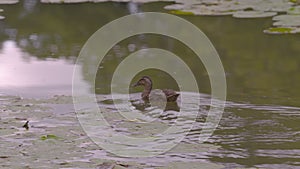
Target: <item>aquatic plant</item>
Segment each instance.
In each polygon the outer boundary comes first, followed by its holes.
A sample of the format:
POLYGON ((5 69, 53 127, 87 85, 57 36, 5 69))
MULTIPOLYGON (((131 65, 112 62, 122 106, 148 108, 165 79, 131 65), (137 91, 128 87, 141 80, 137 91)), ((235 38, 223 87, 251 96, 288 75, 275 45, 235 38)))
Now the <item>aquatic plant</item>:
POLYGON ((255 0, 248 1, 246 0, 214 0, 210 1, 206 0, 192 1, 187 1, 175 0, 175 4, 165 6, 165 9, 171 10, 170 14, 171 13, 179 15, 189 13, 196 15, 231 15, 236 18, 250 18, 273 17, 274 22, 273 25, 274 27, 264 30, 265 33, 274 33, 278 34, 287 33, 299 33, 300 23, 300 6, 298 6, 299 1, 295 0, 291 1, 283 0, 271 0, 273 1, 255 0), (282 13, 286 15, 278 15, 278 13, 282 13))
MULTIPOLYGON (((190 0, 186 1, 182 0, 160 0, 161 1, 170 1, 175 3, 164 7, 165 9, 170 10, 170 14, 181 15, 205 15, 212 16, 231 15, 236 18, 253 18, 272 17, 275 22, 273 25, 274 27, 268 29, 263 32, 268 33, 274 33, 273 30, 282 30, 280 31, 275 31, 278 33, 299 33, 299 19, 300 11, 299 0, 273 0, 269 1, 261 0, 200 0, 190 0), (278 13, 283 13, 289 16, 281 16, 279 21, 277 17, 278 13), (293 31, 285 31, 290 29, 293 31)), ((71 3, 94 2, 106 2, 110 1, 115 2, 128 2, 145 3, 159 1, 159 0, 41 0, 41 2, 46 3, 71 3)))
MULTIPOLYGON (((270 1, 262 0, 197 0, 190 0, 186 1, 182 0, 41 0, 42 3, 78 3, 91 2, 95 3, 104 2, 130 2, 139 3, 158 2, 156 1, 165 2, 174 2, 174 4, 168 5, 163 8, 170 10, 170 13, 177 15, 205 15, 214 16, 227 15, 231 15, 236 18, 254 18, 269 17, 273 17, 274 22, 273 27, 264 31, 266 33, 271 33, 274 28, 280 28, 277 30, 282 30, 282 28, 292 29, 294 31, 280 31, 277 33, 299 33, 299 27, 300 5, 300 0, 268 0, 270 1), (279 14, 280 18, 278 21, 278 14, 279 14), (288 16, 282 16, 282 14, 286 15, 288 16)), ((0 4, 11 4, 18 3, 18 0, 1 0, 0 4)), ((4 19, 4 17, 0 15, 0 19, 4 19)))

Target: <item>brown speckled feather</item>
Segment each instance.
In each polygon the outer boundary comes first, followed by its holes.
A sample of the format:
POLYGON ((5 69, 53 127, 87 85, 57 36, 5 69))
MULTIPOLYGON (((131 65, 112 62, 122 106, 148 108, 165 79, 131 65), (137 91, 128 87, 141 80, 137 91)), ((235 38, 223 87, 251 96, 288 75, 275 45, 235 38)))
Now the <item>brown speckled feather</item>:
POLYGON ((176 101, 178 97, 180 94, 176 93, 174 90, 170 89, 163 89, 162 91, 164 92, 167 98, 167 101, 170 102, 176 101))
MULTIPOLYGON (((149 95, 152 89, 152 82, 151 78, 147 76, 143 76, 140 80, 133 85, 134 87, 139 86, 144 86, 144 91, 142 93, 142 98, 147 100, 148 98, 149 100, 149 95)), ((170 89, 164 89, 162 90, 163 92, 166 96, 168 102, 175 102, 180 94, 176 93, 174 90, 170 89)))

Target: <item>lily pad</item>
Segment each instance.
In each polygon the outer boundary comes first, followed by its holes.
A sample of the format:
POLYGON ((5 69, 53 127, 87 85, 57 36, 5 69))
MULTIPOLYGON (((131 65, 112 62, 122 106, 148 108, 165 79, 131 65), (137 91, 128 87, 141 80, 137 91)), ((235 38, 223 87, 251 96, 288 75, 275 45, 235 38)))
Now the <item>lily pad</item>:
POLYGON ((108 1, 117 2, 128 2, 145 3, 153 2, 162 1, 174 1, 172 0, 41 0, 42 3, 77 3, 92 2, 96 3, 101 2, 110 2, 108 1))
POLYGON ((184 9, 181 11, 190 12, 196 15, 203 15, 216 16, 229 15, 233 14, 234 11, 226 10, 224 10, 220 8, 217 6, 209 6, 201 5, 197 5, 192 8, 190 9, 184 9))
POLYGON ((168 10, 172 10, 174 14, 182 12, 187 14, 192 13, 196 15, 206 15, 210 16, 227 15, 232 15, 236 18, 257 18, 277 16, 272 19, 276 22, 272 25, 276 27, 265 30, 264 32, 269 33, 298 33, 300 25, 300 5, 296 5, 300 3, 299 0, 290 1, 286 0, 210 0, 198 0, 189 1, 179 0, 175 0, 175 4, 165 6, 164 8, 168 10), (279 12, 289 14, 285 15, 276 16, 279 12))
POLYGON ((238 18, 255 18, 270 17, 274 16, 278 13, 276 12, 272 12, 256 11, 239 11, 234 13, 233 12, 233 17, 238 18))
POLYGON ((281 15, 273 17, 273 20, 276 21, 272 24, 275 26, 282 27, 300 27, 300 15, 281 15))
POLYGON ((173 10, 171 11, 170 12, 170 13, 178 15, 194 15, 194 13, 192 12, 185 11, 177 10, 173 10))
POLYGON ((195 13, 203 14, 205 10, 203 9, 207 8, 207 10, 209 10, 212 15, 218 15, 225 12, 240 11, 246 11, 250 9, 253 10, 258 11, 271 12, 269 11, 278 12, 285 12, 290 8, 292 7, 292 3, 289 3, 285 0, 275 0, 271 1, 259 0, 228 0, 210 1, 206 1, 202 0, 204 1, 195 1, 191 2, 187 1, 176 1, 177 3, 179 2, 180 4, 176 4, 170 5, 165 7, 165 9, 180 10, 194 10, 198 11, 195 13))
POLYGON ((300 15, 300 6, 294 6, 296 7, 289 8, 287 12, 288 14, 293 15, 300 15))
MULTIPOLYGON (((166 10, 170 10, 170 13, 177 15, 200 15, 213 16, 232 15, 236 18, 255 18, 270 17, 275 16, 273 19, 275 22, 273 24, 274 27, 268 29, 263 32, 268 33, 298 33, 300 25, 300 9, 299 0, 292 1, 284 0, 219 0, 188 0, 190 1, 182 0, 163 0, 166 1, 174 1, 175 4, 168 5, 164 7, 166 10), (289 15, 284 15, 276 16, 278 12, 286 13, 289 15)), ((86 0, 84 1, 95 2, 113 1, 122 2, 134 2, 143 3, 156 1, 158 0, 98 0, 86 0)), ((64 2, 77 2, 80 0, 64 0, 64 2)), ((44 1, 61 1, 63 0, 41 0, 44 1)))
POLYGON ((284 12, 288 10, 292 5, 293 4, 288 3, 284 0, 278 0, 268 1, 263 0, 259 1, 256 5, 255 3, 254 9, 258 10, 269 11, 280 12, 284 12))
POLYGON ((19 0, 1 0, 0 3, 1 4, 15 4, 19 2, 19 0))
POLYGON ((300 0, 290 0, 290 2, 295 3, 300 3, 300 0))
POLYGON ((273 27, 271 28, 270 28, 266 30, 264 30, 264 33, 273 34, 283 34, 296 33, 300 33, 300 28, 290 27, 273 27))
POLYGON ((42 3, 77 3, 88 2, 88 0, 41 0, 42 3))
POLYGON ((171 4, 173 5, 168 5, 164 7, 164 9, 171 10, 182 10, 186 8, 186 5, 184 4, 171 4))

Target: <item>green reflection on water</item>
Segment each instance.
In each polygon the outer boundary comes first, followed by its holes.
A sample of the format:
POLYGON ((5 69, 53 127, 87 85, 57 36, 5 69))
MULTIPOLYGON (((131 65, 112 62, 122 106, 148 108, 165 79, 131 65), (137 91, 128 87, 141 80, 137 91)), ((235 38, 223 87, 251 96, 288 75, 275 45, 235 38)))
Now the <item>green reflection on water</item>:
MULTIPOLYGON (((219 53, 227 75, 228 91, 228 100, 238 102, 248 102, 252 104, 269 104, 291 106, 299 106, 300 94, 299 86, 300 58, 300 35, 282 35, 276 36, 264 34, 263 30, 271 26, 272 22, 269 18, 263 19, 236 19, 229 16, 217 17, 189 16, 181 16, 199 27, 210 39, 219 53)), ((50 58, 56 58, 69 61, 73 63, 86 40, 99 28, 109 22, 132 12, 160 11, 165 12, 163 8, 167 3, 134 4, 118 3, 84 4, 76 5, 72 4, 60 5, 41 4, 36 1, 25 1, 15 5, 2 5, 6 19, 0 21, 0 48, 6 40, 13 40, 25 52, 29 53, 31 57, 35 57, 42 60, 46 60, 50 58)), ((298 115, 280 115, 261 112, 254 109, 249 110, 236 108, 233 110, 225 110, 232 112, 237 120, 229 124, 229 128, 239 122, 245 123, 232 130, 221 129, 214 134, 223 136, 234 135, 245 140, 236 144, 217 143, 225 149, 225 153, 232 152, 239 143, 240 148, 249 152, 249 157, 237 159, 232 157, 224 158, 212 157, 212 161, 219 162, 244 164, 249 167, 259 163, 266 163, 274 158, 262 153, 258 158, 254 151, 265 148, 274 149, 288 149, 293 150, 300 146, 296 139, 299 124, 298 115), (296 136, 286 138, 290 140, 296 140, 293 144, 286 142, 274 146, 271 139, 269 144, 258 143, 255 134, 277 133, 276 137, 281 134, 285 135, 285 129, 291 130, 296 136), (267 126, 264 121, 258 126, 256 122, 262 119, 268 120, 276 117, 274 121, 269 122, 267 126)), ((132 52, 149 47, 159 47, 170 51, 181 57, 192 69, 197 78, 201 92, 210 93, 209 78, 202 64, 190 49, 179 42, 170 38, 153 35, 142 35, 128 38, 111 49, 100 66, 97 76, 96 89, 90 89, 100 93, 109 93, 112 74, 119 63, 132 52)), ((176 82, 165 73, 154 70, 148 70, 139 73, 133 81, 143 74, 152 76, 154 82, 154 88, 169 88, 178 89, 176 82)), ((288 161, 294 161, 294 159, 277 158, 274 163, 280 163, 288 161)), ((90 65, 86 64, 83 68, 83 76, 90 65)), ((85 81, 92 85, 91 80, 85 76, 85 81)), ((131 92, 140 91, 138 89, 131 92)), ((228 116, 229 120, 233 118, 228 116)))
MULTIPOLYGON (((245 19, 241 20, 230 17, 219 17, 181 16, 200 28, 210 39, 218 51, 227 74, 228 90, 229 100, 269 104, 279 104, 299 106, 297 101, 300 97, 300 91, 296 89, 300 81, 298 77, 300 58, 298 57, 300 52, 300 35, 289 35, 275 36, 263 34, 262 30, 268 27, 273 23, 268 19, 245 19)), ((130 13, 131 12, 160 11, 164 12, 163 7, 166 3, 135 4, 119 3, 81 4, 80 5, 68 4, 63 5, 41 4, 36 1, 26 1, 15 5, 3 5, 1 6, 5 11, 6 20, 0 22, 0 38, 2 42, 8 39, 15 40, 20 48, 31 55, 40 59, 53 58, 66 58, 71 61, 75 59, 86 40, 99 28, 110 21, 130 13)), ((179 56, 192 67, 193 71, 197 77, 201 92, 210 93, 210 87, 208 76, 202 64, 196 57, 193 52, 179 42, 169 38, 158 36, 143 35, 130 38, 121 42, 110 51, 105 58, 101 68, 99 70, 96 85, 96 91, 99 93, 108 93, 110 81, 112 73, 116 67, 130 52, 130 47, 134 46, 134 51, 147 47, 158 47, 169 50, 179 56)), ((153 73, 154 80, 163 87, 169 85, 176 88, 176 84, 166 82, 167 76, 162 75, 158 79, 158 74, 153 73)))

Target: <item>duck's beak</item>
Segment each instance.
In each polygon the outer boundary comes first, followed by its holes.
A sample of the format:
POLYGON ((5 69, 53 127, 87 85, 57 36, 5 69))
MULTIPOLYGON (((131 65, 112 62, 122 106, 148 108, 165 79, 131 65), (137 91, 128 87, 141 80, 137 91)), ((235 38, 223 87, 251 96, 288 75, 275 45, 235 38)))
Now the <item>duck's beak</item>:
POLYGON ((138 82, 137 82, 133 84, 132 83, 132 87, 136 87, 139 86, 138 82))

